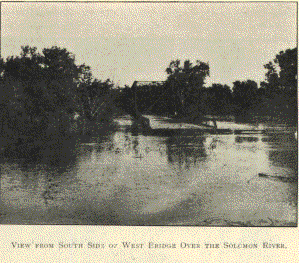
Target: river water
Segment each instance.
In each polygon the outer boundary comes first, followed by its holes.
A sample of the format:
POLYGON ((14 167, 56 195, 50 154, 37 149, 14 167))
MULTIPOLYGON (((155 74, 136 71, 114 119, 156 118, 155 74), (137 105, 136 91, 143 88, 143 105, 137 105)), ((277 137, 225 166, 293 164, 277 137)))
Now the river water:
MULTIPOLYGON (((155 135, 133 133, 125 128, 130 126, 130 119, 126 116, 114 120, 119 124, 119 129, 95 136, 86 142, 67 144, 59 155, 60 162, 51 163, 43 161, 27 163, 24 159, 1 160, 1 187, 0 224, 55 224, 110 225, 143 225, 224 226, 297 226, 297 141, 294 134, 294 128, 267 124, 252 125, 221 122, 217 125, 222 128, 268 129, 272 131, 265 134, 230 134, 218 135, 206 133, 198 134, 186 133, 155 135)), ((46 159, 53 158, 49 154, 46 159)))

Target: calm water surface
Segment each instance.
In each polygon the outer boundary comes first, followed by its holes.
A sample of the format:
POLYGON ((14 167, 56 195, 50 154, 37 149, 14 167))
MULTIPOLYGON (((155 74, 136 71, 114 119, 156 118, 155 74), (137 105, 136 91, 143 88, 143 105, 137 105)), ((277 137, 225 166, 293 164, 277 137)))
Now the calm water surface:
MULTIPOLYGON (((96 136, 86 143, 74 143, 65 147, 59 158, 60 162, 51 165, 45 160, 28 164, 22 159, 1 161, 1 189, 0 220, 1 224, 62 224, 149 225, 189 225, 212 226, 297 226, 297 141, 294 135, 294 129, 283 126, 260 125, 255 127, 264 129, 269 127, 275 131, 268 134, 233 135, 189 134, 182 133, 168 136, 147 136, 126 131, 125 126, 130 124, 126 117, 117 120, 123 128, 117 131, 108 133, 104 136, 96 136), (259 173, 270 175, 269 177, 259 177, 259 173)), ((236 124, 222 122, 218 126, 225 127, 236 124)), ((47 153, 46 160, 54 157, 47 153)), ((251 126, 243 125, 246 129, 251 126)))

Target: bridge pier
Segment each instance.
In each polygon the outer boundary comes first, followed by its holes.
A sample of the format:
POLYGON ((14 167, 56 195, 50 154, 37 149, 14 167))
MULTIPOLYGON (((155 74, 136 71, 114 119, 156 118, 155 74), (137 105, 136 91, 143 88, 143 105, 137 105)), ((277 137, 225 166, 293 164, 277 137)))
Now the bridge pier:
POLYGON ((133 129, 140 128, 144 130, 150 130, 152 129, 150 125, 150 120, 147 118, 141 115, 137 115, 139 116, 133 116, 133 129))

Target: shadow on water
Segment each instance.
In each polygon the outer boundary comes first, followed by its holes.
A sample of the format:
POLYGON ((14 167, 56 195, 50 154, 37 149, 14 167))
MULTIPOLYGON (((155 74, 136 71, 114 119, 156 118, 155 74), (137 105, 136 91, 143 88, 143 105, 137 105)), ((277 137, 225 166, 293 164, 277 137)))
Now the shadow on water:
POLYGON ((64 169, 75 161, 76 140, 67 139, 67 140, 40 141, 36 140, 24 142, 20 140, 7 146, 2 153, 2 157, 3 161, 7 161, 11 162, 14 161, 19 163, 25 169, 32 166, 36 164, 43 164, 47 165, 52 168, 59 169, 64 169))
POLYGON ((243 136, 245 137, 240 136, 236 136, 235 138, 235 142, 237 143, 248 142, 258 142, 259 140, 259 138, 257 137, 245 136, 247 137, 243 136))
POLYGON ((75 151, 78 144, 75 140, 67 140, 63 142, 56 141, 58 142, 51 142, 47 144, 46 144, 45 148, 41 151, 42 157, 43 162, 53 167, 61 169, 65 169, 75 163, 76 159, 76 155, 75 151))
POLYGON ((234 121, 235 123, 240 124, 250 124, 254 126, 258 126, 260 124, 265 124, 270 127, 272 126, 276 127, 278 126, 291 127, 297 128, 297 118, 287 118, 289 117, 284 115, 280 117, 277 116, 273 117, 269 116, 249 115, 244 114, 244 115, 235 116, 234 121))
POLYGON ((259 225, 260 220, 270 217, 279 225, 295 224, 294 220, 296 187, 295 183, 273 181, 257 176, 260 172, 294 176, 297 156, 296 143, 289 134, 281 137, 271 134, 265 134, 237 136, 233 134, 225 135, 197 134, 173 130, 169 134, 154 132, 138 128, 127 131, 122 129, 109 133, 95 134, 86 140, 48 143, 32 152, 25 148, 23 155, 19 144, 13 152, 19 153, 19 160, 23 160, 21 156, 38 156, 38 159, 28 158, 28 163, 14 160, 5 162, 1 167, 1 194, 0 221, 4 224, 10 223, 25 224, 64 224, 99 225, 228 225, 234 226, 259 225), (226 222, 240 222, 235 224, 226 222))
POLYGON ((206 150, 204 145, 205 137, 181 136, 175 136, 167 139, 166 142, 168 160, 170 164, 178 164, 180 168, 185 167, 186 169, 190 168, 190 164, 196 165, 199 161, 203 162, 207 156, 206 150))
POLYGON ((277 134, 273 133, 274 134, 269 134, 261 140, 267 145, 269 153, 268 154, 270 162, 275 166, 292 169, 295 173, 298 178, 298 152, 297 141, 292 133, 281 133, 277 134))

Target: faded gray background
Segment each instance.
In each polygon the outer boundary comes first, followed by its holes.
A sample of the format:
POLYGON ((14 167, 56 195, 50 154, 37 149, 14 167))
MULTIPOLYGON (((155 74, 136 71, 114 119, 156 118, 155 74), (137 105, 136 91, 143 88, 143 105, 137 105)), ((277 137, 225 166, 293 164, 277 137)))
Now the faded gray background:
POLYGON ((265 73, 263 65, 274 59, 275 54, 282 50, 296 47, 296 3, 200 3, 2 3, 1 14, 1 51, 3 57, 20 54, 20 45, 36 46, 40 52, 42 48, 57 45, 73 52, 76 56, 78 63, 85 63, 92 67, 94 76, 102 80, 109 78, 121 86, 126 84, 131 86, 134 80, 166 80, 165 70, 171 60, 175 59, 195 61, 199 59, 205 62, 209 62, 211 75, 206 84, 219 83, 231 85, 232 81, 250 79, 259 82, 264 79, 265 73))

